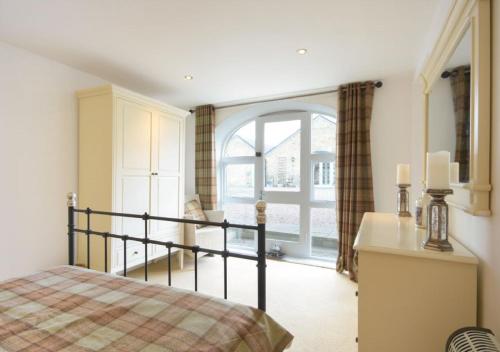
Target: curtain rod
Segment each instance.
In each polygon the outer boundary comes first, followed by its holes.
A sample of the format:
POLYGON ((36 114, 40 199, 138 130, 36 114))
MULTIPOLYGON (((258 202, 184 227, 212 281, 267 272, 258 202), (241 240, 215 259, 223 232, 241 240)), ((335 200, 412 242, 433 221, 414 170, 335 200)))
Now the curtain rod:
MULTIPOLYGON (((441 78, 445 79, 450 77, 452 75, 456 73, 458 71, 455 69, 451 70, 446 70, 442 72, 441 77, 441 78)), ((464 72, 470 72, 470 67, 464 70, 464 72)))
MULTIPOLYGON (((340 88, 336 88, 336 89, 303 94, 292 95, 284 97, 267 99, 261 100, 257 100, 239 103, 231 104, 227 105, 215 106, 215 109, 221 109, 249 105, 259 103, 271 102, 276 101, 285 100, 289 99, 305 97, 317 95, 338 92, 340 88)), ((375 88, 379 88, 383 86, 383 82, 381 80, 377 80, 372 83, 375 88)), ((189 112, 194 114, 195 110, 194 109, 190 109, 189 112)))

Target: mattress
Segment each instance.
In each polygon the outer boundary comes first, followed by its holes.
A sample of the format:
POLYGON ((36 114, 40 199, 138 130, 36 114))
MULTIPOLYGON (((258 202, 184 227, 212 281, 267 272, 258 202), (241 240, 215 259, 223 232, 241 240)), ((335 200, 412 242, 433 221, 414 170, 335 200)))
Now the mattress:
POLYGON ((272 352, 283 351, 292 342, 292 335, 261 310, 205 295, 159 285, 151 284, 117 276, 71 266, 62 266, 23 277, 0 282, 0 351, 142 351, 146 352, 167 351, 205 351, 209 352, 228 351, 241 352, 245 351, 272 352))

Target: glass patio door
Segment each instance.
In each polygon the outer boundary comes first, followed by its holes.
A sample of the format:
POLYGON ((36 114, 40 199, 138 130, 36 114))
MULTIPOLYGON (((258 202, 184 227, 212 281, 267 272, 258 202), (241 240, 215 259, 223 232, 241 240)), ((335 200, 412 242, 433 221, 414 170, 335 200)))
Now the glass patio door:
MULTIPOLYGON (((226 218, 231 222, 250 224, 255 224, 254 204, 259 199, 264 199, 267 203, 267 244, 269 249, 276 241, 287 255, 301 257, 318 257, 334 260, 337 244, 335 203, 335 150, 336 122, 335 117, 308 112, 297 112, 285 111, 258 117, 239 127, 226 141, 221 162, 221 169, 223 202, 226 218)), ((255 251, 256 247, 255 231, 232 229, 228 234, 230 247, 255 251)))
POLYGON ((267 202, 267 216, 266 231, 268 244, 272 245, 274 241, 278 241, 284 252, 293 256, 308 256, 307 227, 309 217, 306 210, 309 190, 309 175, 306 162, 303 157, 309 143, 308 138, 308 131, 310 114, 306 112, 285 112, 261 117, 256 120, 256 145, 259 153, 256 164, 256 184, 260 192, 259 196, 267 202))

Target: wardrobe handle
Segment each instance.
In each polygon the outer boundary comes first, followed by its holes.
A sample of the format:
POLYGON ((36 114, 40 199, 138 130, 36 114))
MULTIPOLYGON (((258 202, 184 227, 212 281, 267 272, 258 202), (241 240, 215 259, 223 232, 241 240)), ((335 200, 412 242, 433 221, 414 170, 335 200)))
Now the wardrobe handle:
POLYGON ((159 175, 158 174, 157 172, 154 172, 150 175, 155 176, 159 175))

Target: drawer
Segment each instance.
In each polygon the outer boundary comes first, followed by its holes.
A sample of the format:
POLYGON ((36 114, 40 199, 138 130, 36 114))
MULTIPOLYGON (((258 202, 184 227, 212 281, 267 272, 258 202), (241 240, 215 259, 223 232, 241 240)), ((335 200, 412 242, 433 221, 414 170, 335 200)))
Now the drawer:
MULTIPOLYGON (((145 258, 144 253, 144 245, 138 244, 130 245, 128 242, 126 252, 127 250, 127 267, 141 263, 143 263, 145 258)), ((114 248, 115 255, 116 261, 118 267, 122 267, 124 262, 123 251, 123 246, 120 248, 114 248)), ((152 245, 148 245, 148 257, 151 257, 153 253, 152 245)))
MULTIPOLYGON (((123 251, 124 243, 124 241, 120 239, 113 239, 112 245, 113 247, 122 251, 123 251)), ((127 248, 129 248, 137 246, 143 246, 143 244, 137 241, 133 240, 128 240, 127 243, 127 248)), ((140 238, 139 236, 136 237, 140 238)))

